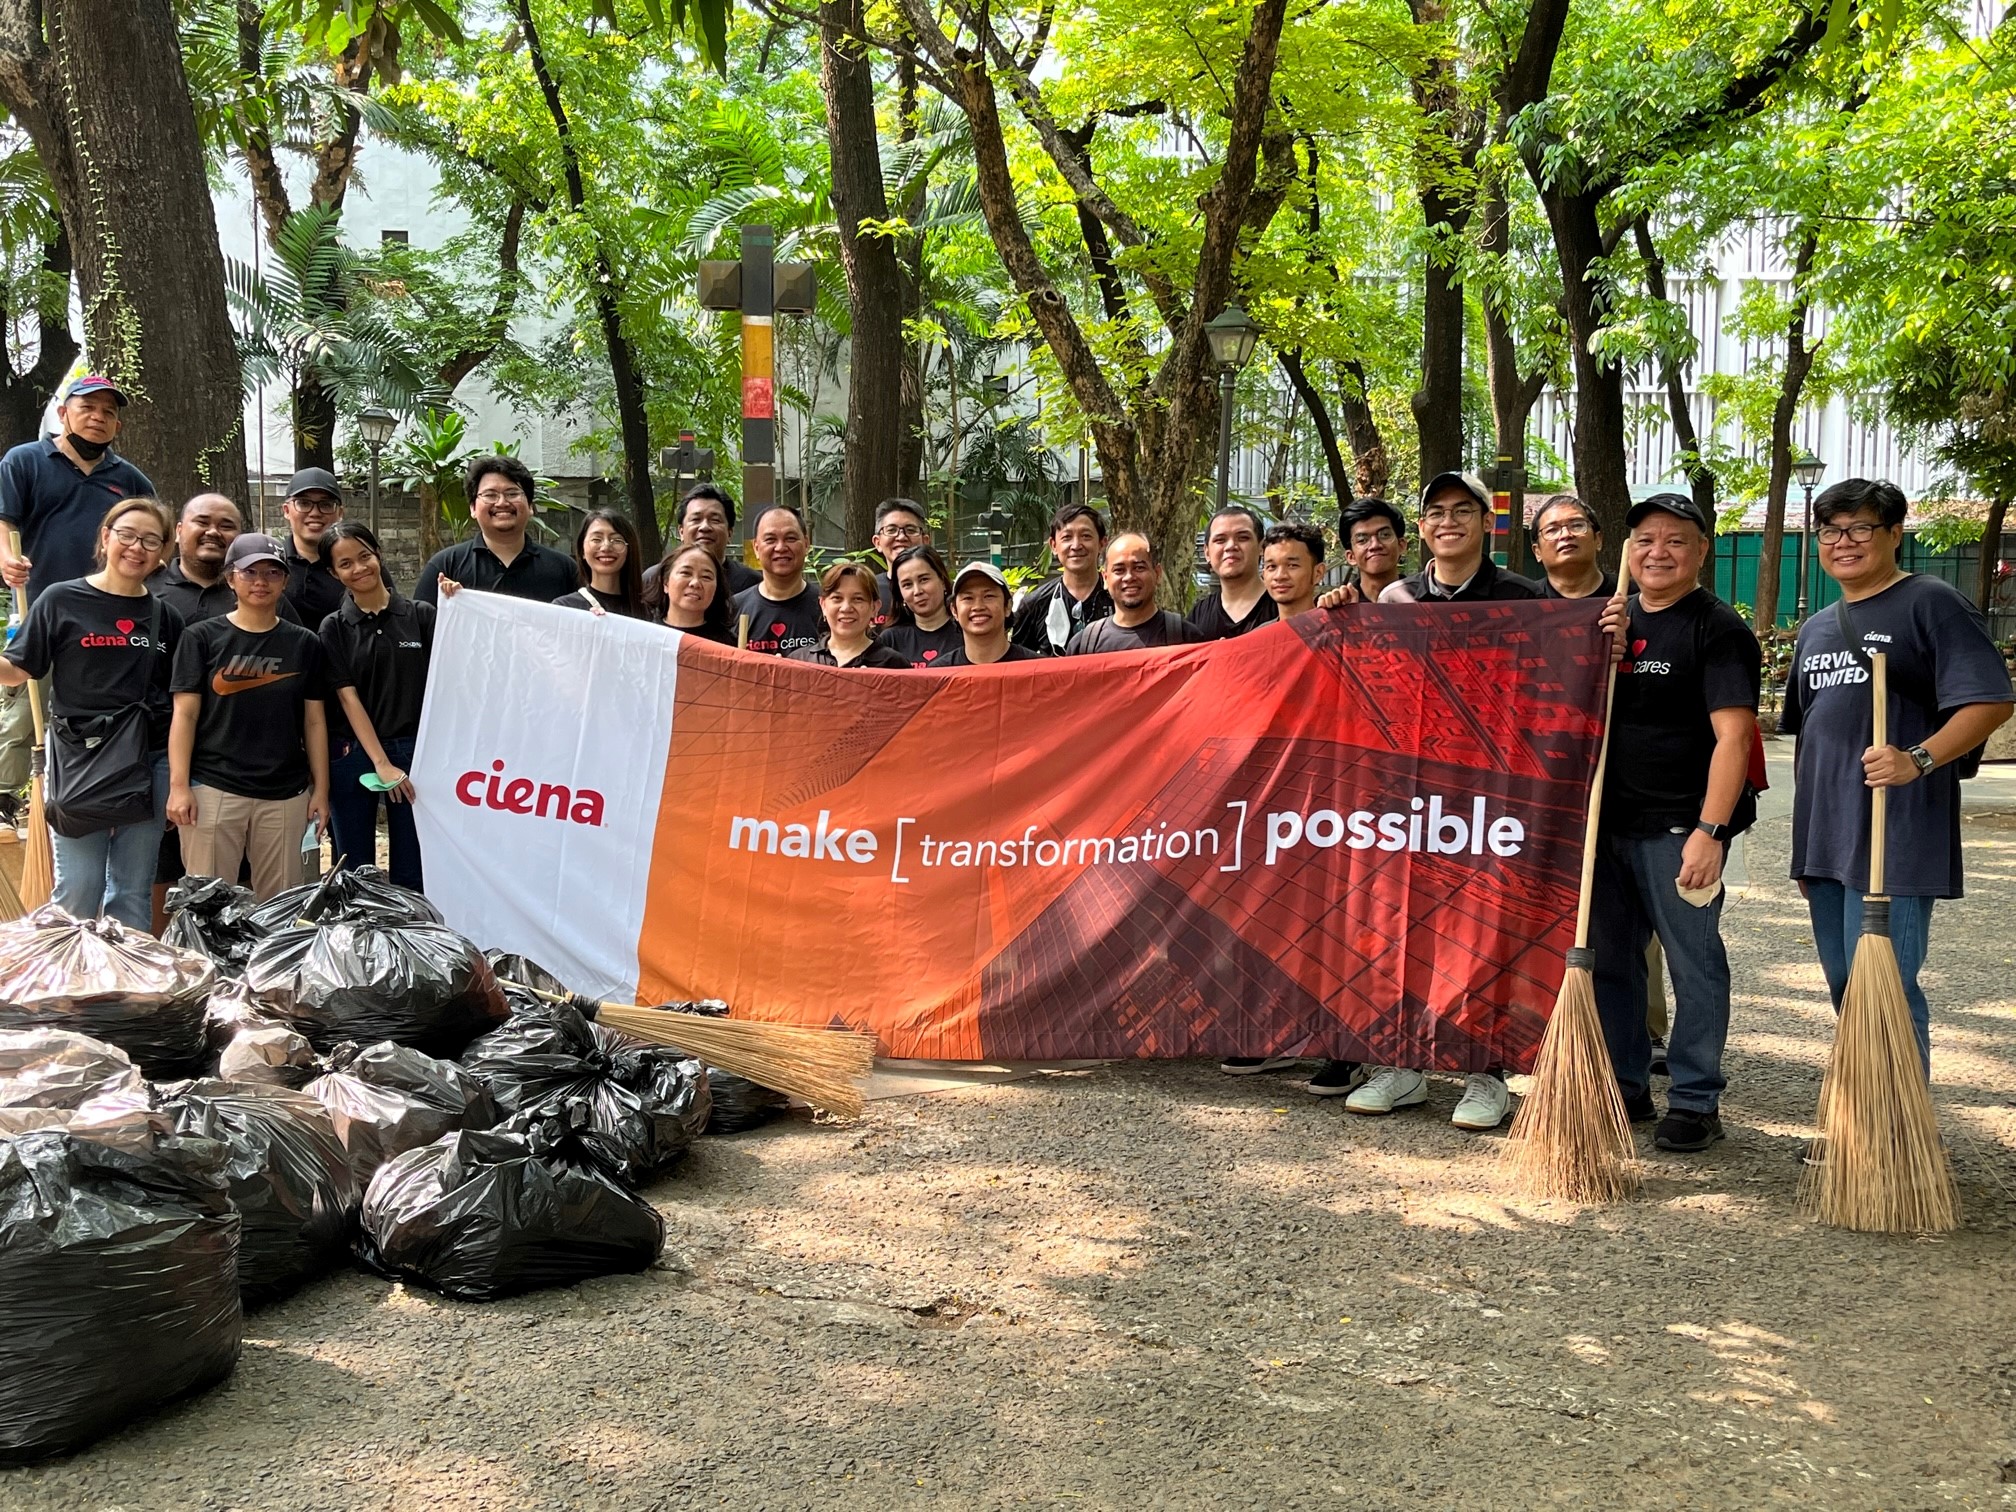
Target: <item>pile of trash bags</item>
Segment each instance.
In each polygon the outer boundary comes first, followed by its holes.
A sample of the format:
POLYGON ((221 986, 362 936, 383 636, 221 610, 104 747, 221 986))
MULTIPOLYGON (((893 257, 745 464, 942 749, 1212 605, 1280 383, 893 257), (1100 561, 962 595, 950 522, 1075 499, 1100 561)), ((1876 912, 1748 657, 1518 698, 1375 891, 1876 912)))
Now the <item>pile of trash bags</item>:
POLYGON ((51 904, 0 927, 0 1030, 49 1028, 82 1033, 125 1050, 149 1077, 170 1078, 199 1070, 205 1053, 205 1006, 218 974, 212 962, 108 918, 80 921, 51 904))
POLYGON ((476 947, 446 926, 429 922, 397 922, 369 916, 350 920, 301 924, 275 930, 256 946, 245 968, 245 985, 278 1016, 324 1051, 339 1043, 390 1040, 436 1055, 453 1055, 505 1016, 504 1000, 489 965, 476 947))
POLYGON ((226 1177, 227 1148, 216 1141, 178 1133, 165 1115, 149 1108, 147 1086, 123 1051, 67 1031, 0 1032, 0 1464, 16 1464, 80 1448, 149 1410, 220 1381, 232 1371, 242 1345, 243 1319, 238 1283, 240 1217, 226 1177))
POLYGON ((484 1082, 462 1066, 389 1041, 367 1046, 345 1044, 330 1053, 326 1073, 308 1084, 305 1092, 326 1107, 361 1189, 390 1159, 462 1130, 485 1130, 498 1122, 498 1107, 484 1082))

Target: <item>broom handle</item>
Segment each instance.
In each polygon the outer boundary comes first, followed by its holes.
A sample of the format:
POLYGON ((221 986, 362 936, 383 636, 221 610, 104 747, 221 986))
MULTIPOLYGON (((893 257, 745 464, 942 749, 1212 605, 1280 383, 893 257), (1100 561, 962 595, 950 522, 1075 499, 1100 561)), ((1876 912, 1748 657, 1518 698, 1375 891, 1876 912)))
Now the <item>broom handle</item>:
MULTIPOLYGON (((45 714, 38 680, 31 677, 28 681, 34 747, 41 748, 45 743, 45 714)), ((10 523, 0 523, 0 528, 5 530, 11 553, 18 557, 20 553, 20 536, 17 528, 10 523)), ((30 606, 29 590, 25 586, 13 591, 19 596, 21 619, 25 622, 30 606)))
POLYGON ((1609 666, 1605 698, 1604 729, 1591 788, 1585 827, 1575 938, 1575 948, 1587 949, 1591 915, 1598 832, 1611 732, 1617 665, 1613 660, 1609 666))
MULTIPOLYGON (((1868 895, 1883 896, 1886 869, 1888 788, 1879 786, 1872 791, 1869 880, 1868 895)), ((1872 722, 1872 744, 1880 748, 1888 745, 1887 694, 1887 653, 1871 652, 1873 701, 1872 722)))

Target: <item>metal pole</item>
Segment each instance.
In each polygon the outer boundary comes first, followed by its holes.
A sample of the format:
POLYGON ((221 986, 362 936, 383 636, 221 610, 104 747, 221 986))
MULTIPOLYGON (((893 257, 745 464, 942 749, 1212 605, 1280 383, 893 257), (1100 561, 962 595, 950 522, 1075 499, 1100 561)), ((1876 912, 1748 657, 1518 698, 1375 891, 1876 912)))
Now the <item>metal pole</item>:
POLYGON ((1228 505, 1233 431, 1233 412, 1236 384, 1236 371, 1229 366, 1221 368, 1220 383, 1221 417, 1216 509, 1222 512, 1228 505))
POLYGON ((743 429, 743 512, 753 524, 762 509, 775 503, 774 234, 768 225, 745 225, 741 232, 742 280, 743 429))
POLYGON ((1795 623, 1803 625, 1808 615, 1808 565, 1809 545, 1812 532, 1812 508, 1813 492, 1810 484, 1804 486, 1804 512, 1796 574, 1796 598, 1795 623))
POLYGON ((380 475, 380 447, 374 444, 369 449, 370 461, 368 507, 369 523, 374 536, 378 534, 379 527, 380 475))

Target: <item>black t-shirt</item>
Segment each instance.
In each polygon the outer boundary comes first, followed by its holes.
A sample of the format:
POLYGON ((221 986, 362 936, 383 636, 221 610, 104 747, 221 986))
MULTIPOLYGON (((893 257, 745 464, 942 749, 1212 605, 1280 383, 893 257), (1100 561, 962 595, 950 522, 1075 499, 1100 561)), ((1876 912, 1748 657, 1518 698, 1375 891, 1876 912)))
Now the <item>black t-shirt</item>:
MULTIPOLYGON (((1592 594, 1583 596, 1589 598, 1608 598, 1616 595, 1617 581, 1614 575, 1606 571, 1601 573, 1599 586, 1592 594)), ((1564 598, 1553 586, 1550 580, 1543 577, 1539 581, 1539 597, 1546 599, 1560 600, 1564 598)))
MULTIPOLYGON (((1791 877, 1833 880, 1860 891, 1868 887, 1870 807, 1861 756, 1873 740, 1871 674, 1852 656, 1834 608, 1815 613, 1801 629, 1778 727, 1797 735, 1791 877)), ((2012 701, 2009 674, 1979 610, 1948 583, 1917 573, 1848 606, 1852 625, 1866 652, 1887 652, 1888 742, 1903 750, 1928 738, 1961 706, 2012 701)), ((1963 895, 1959 775, 1952 762, 1889 792, 1885 889, 1891 895, 1955 898, 1963 895)))
POLYGON ((1188 617, 1190 624, 1201 632, 1206 641, 1234 638, 1262 625, 1275 622, 1279 618, 1278 605, 1265 591, 1243 620, 1233 620, 1224 607, 1221 590, 1212 589, 1197 600, 1188 617))
POLYGON ((1201 631, 1173 611, 1163 610, 1143 623, 1130 627, 1121 627, 1110 617, 1093 622, 1073 637, 1067 648, 1067 655, 1096 654, 1203 642, 1206 638, 1201 631))
POLYGON ((905 657, 911 665, 919 667, 934 667, 964 646, 963 632, 955 622, 949 619, 935 630, 925 630, 913 624, 891 625, 880 633, 880 642, 905 657))
MULTIPOLYGON (((1389 593, 1400 590, 1396 602, 1434 603, 1529 600, 1543 596, 1539 585, 1528 578, 1499 569, 1487 554, 1474 575, 1454 593, 1441 592, 1432 562, 1420 572, 1399 580, 1385 591, 1389 593)), ((1382 602, 1388 601, 1382 593, 1382 602)))
POLYGON ((1072 638, 1087 625, 1111 615, 1115 606, 1102 580, 1096 581, 1090 593, 1082 600, 1075 599, 1061 577, 1046 581, 1031 591, 1011 616, 1010 633, 1015 643, 1045 655, 1063 655, 1072 638), (1062 638, 1051 636, 1050 613, 1052 604, 1061 598, 1065 612, 1062 638))
POLYGON ((336 576, 326 552, 314 559, 300 555, 289 536, 281 539, 281 549, 288 573, 288 583, 284 592, 285 602, 291 606, 300 623, 309 627, 319 626, 328 615, 337 611, 346 600, 346 591, 336 576))
POLYGON ((99 529, 105 514, 119 499, 154 495, 154 485, 137 467, 108 449, 86 474, 50 437, 14 446, 0 458, 0 519, 19 526, 22 550, 33 564, 27 586, 32 600, 60 582, 81 578, 93 571, 99 529))
POLYGON ((444 576, 466 588, 548 604, 579 586, 578 572, 571 557, 527 539, 509 564, 501 562, 479 535, 438 551, 422 568, 413 598, 418 602, 438 604, 440 578, 444 576))
POLYGON ((824 638, 825 628, 817 587, 808 582, 795 597, 780 601, 765 597, 761 583, 735 595, 736 613, 750 619, 746 649, 764 654, 787 655, 797 650, 818 646, 824 638))
POLYGON ((1604 826, 1621 834, 1648 834, 1675 825, 1692 826, 1699 818, 1716 741, 1710 717, 1714 710, 1758 707, 1762 655, 1757 638, 1735 612, 1706 589, 1699 588, 1663 610, 1646 611, 1635 594, 1630 600, 1630 646, 1617 674, 1603 813, 1604 826))
POLYGON ((202 694, 191 771, 192 781, 243 797, 272 801, 296 796, 310 787, 311 777, 304 741, 305 703, 324 700, 323 651, 317 635, 285 621, 262 633, 243 631, 228 617, 216 617, 185 631, 173 655, 172 692, 202 694))
MULTIPOLYGON (((855 660, 844 664, 845 669, 909 669, 912 664, 898 653, 878 642, 871 641, 862 655, 855 660)), ((795 649, 787 654, 790 660, 837 668, 843 666, 825 645, 795 649)))
POLYGON ((647 614, 641 609, 633 610, 625 604, 621 596, 605 593, 590 586, 584 585, 554 600, 556 606, 589 611, 593 605, 599 605, 605 613, 622 617, 647 618, 647 614))
POLYGON ((355 738, 337 693, 344 687, 354 688, 381 744, 416 735, 431 653, 436 608, 393 594, 385 610, 371 615, 347 597, 341 607, 322 621, 319 638, 324 652, 327 720, 331 747, 355 738))
POLYGON ((150 595, 135 597, 104 592, 83 579, 58 583, 33 600, 19 635, 6 654, 13 663, 35 677, 50 676, 50 712, 66 719, 86 719, 119 712, 137 703, 145 705, 149 713, 151 750, 166 750, 170 718, 169 679, 173 651, 184 632, 184 620, 173 606, 150 595), (158 633, 150 633, 150 618, 158 609, 158 633))
MULTIPOLYGON (((146 581, 149 590, 179 611, 185 625, 192 625, 207 619, 230 613, 238 607, 235 592, 222 577, 207 586, 186 576, 178 557, 159 569, 146 581)), ((299 623, 299 617, 284 593, 276 607, 277 616, 284 621, 299 623)))
POLYGON ((967 667, 1044 659, 1040 654, 1026 647, 1010 642, 1003 655, 994 663, 976 663, 969 660, 965 651, 962 638, 961 646, 931 665, 939 669, 958 667, 967 667))

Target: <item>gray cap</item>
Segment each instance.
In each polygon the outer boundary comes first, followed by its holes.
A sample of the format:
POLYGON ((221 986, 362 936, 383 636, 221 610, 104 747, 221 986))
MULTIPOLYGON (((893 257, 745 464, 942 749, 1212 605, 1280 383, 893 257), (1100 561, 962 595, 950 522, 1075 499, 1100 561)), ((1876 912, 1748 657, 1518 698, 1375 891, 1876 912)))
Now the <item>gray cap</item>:
POLYGON ((310 467, 297 472, 288 482, 286 498, 292 499, 309 492, 319 491, 327 493, 340 504, 342 500, 341 487, 334 475, 325 469, 310 467))
POLYGON ((227 550, 224 569, 228 572, 256 562, 271 562, 283 567, 287 565, 279 542, 272 536, 251 531, 236 536, 227 550))
POLYGON ((1453 487, 1459 489, 1480 505, 1487 516, 1493 512, 1491 499, 1480 478, 1473 474, 1457 471, 1445 471, 1430 479, 1424 486, 1420 495, 1419 503, 1423 508, 1434 494, 1446 487, 1453 487))
POLYGON ((953 579, 953 590, 956 595, 959 584, 968 576, 977 574, 985 577, 1003 590, 1004 594, 1010 592, 1010 587, 1005 575, 1000 568, 988 562, 975 561, 960 567, 953 579))

